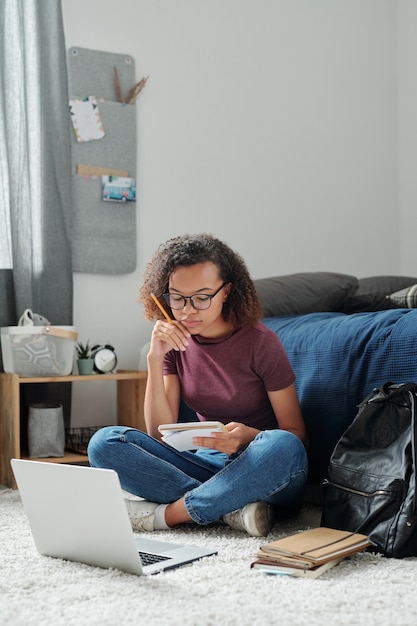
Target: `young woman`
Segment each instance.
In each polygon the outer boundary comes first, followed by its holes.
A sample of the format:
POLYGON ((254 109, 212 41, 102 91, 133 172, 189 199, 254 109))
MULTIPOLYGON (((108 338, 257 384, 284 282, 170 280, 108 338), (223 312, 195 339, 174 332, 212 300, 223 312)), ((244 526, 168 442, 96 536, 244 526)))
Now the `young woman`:
POLYGON ((145 398, 145 418, 148 434, 126 427, 118 426, 101 429, 91 439, 88 450, 91 466, 116 469, 123 489, 145 500, 126 500, 133 529, 150 531, 170 528, 191 521, 204 525, 221 520, 232 528, 245 531, 254 536, 265 536, 271 530, 275 515, 294 514, 300 507, 307 473, 306 434, 294 383, 295 377, 279 339, 260 322, 262 311, 254 285, 242 258, 224 243, 208 234, 179 236, 161 245, 146 269, 140 295, 147 319, 155 320, 148 355, 148 377, 145 398), (180 452, 160 440, 158 425, 177 422, 181 400, 196 413, 198 420, 218 420, 225 425, 226 431, 195 438, 196 451, 180 452), (172 314, 173 320, 167 321, 152 298, 155 293, 172 314))

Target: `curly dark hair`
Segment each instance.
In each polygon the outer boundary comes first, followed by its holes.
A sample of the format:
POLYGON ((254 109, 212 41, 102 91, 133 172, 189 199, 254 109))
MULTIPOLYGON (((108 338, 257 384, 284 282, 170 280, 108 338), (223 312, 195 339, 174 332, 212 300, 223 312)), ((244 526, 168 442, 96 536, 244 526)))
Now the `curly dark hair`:
POLYGON ((251 326, 262 317, 263 311, 257 292, 246 265, 241 256, 220 240, 207 233, 191 235, 187 234, 173 238, 160 245, 145 269, 143 285, 140 289, 139 302, 144 303, 145 318, 149 320, 158 319, 163 319, 163 315, 151 297, 152 292, 159 297, 168 291, 169 278, 174 269, 180 266, 190 266, 201 263, 212 262, 218 269, 220 279, 225 283, 231 283, 232 287, 228 297, 223 306, 222 315, 225 320, 241 326, 251 326))

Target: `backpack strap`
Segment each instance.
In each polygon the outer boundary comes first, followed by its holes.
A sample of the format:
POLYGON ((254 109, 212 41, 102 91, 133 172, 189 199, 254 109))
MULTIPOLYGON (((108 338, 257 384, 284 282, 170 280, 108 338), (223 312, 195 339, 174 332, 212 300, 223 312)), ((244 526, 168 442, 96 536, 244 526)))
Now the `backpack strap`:
POLYGON ((411 436, 411 446, 412 462, 413 466, 412 471, 412 477, 414 477, 413 507, 413 511, 415 514, 416 510, 417 473, 416 460, 417 441, 416 414, 416 394, 413 390, 409 390, 410 401, 411 411, 411 427, 412 431, 411 436))

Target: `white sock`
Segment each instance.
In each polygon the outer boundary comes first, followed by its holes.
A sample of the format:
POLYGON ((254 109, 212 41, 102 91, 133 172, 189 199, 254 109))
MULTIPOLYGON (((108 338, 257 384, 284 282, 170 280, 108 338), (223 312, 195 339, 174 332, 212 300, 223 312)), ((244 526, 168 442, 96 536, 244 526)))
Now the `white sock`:
POLYGON ((154 511, 154 530, 167 530, 171 528, 166 524, 165 517, 165 511, 168 505, 169 504, 160 504, 154 511))

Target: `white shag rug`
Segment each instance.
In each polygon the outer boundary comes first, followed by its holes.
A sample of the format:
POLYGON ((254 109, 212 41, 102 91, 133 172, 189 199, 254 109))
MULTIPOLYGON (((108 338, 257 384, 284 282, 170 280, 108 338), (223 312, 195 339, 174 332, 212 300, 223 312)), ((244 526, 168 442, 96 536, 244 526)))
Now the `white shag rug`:
MULTIPOLYGON (((161 539, 218 548, 218 555, 174 570, 148 577, 139 577, 112 570, 106 570, 81 564, 40 556, 36 550, 18 492, 6 489, 0 492, 0 624, 6 626, 37 626, 46 624, 72 626, 160 625, 167 626, 264 626, 278 624, 282 626, 351 625, 403 626, 417 623, 417 558, 394 560, 366 553, 355 555, 315 580, 270 576, 253 571, 249 566, 255 552, 264 539, 252 538, 222 526, 199 529, 182 528, 174 531, 154 533, 161 539)), ((297 518, 277 523, 265 541, 320 525, 320 508, 306 504, 297 518)))

